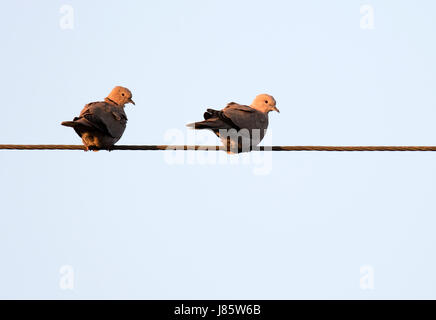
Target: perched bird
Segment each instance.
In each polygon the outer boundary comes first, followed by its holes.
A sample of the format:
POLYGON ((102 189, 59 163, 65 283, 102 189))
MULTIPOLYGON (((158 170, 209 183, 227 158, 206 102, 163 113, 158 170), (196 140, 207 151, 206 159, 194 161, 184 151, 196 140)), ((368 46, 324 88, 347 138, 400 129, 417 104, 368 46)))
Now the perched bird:
POLYGON ((195 129, 208 129, 213 131, 222 141, 228 153, 233 153, 248 152, 262 140, 266 132, 268 125, 268 112, 273 111, 281 112, 277 109, 275 100, 271 95, 265 94, 259 94, 254 100, 250 106, 242 105, 232 102, 227 105, 224 109, 220 110, 208 109, 204 114, 204 121, 187 124, 188 127, 195 129))
POLYGON ((99 102, 92 102, 86 105, 81 112, 79 117, 75 117, 72 121, 65 121, 60 124, 73 128, 82 139, 87 151, 91 149, 106 149, 110 150, 116 142, 118 142, 124 132, 126 125, 128 119, 124 110, 125 104, 130 103, 135 104, 132 98, 132 94, 130 90, 120 86, 116 86, 104 100, 99 102))

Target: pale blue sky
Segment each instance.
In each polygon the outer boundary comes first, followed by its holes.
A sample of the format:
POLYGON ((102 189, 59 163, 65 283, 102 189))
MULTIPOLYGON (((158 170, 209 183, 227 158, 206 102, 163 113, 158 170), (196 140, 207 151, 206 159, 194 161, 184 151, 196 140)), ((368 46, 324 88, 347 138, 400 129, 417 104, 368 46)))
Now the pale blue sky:
MULTIPOLYGON (((0 298, 42 298, 71 299, 104 298, 183 299, 400 298, 436 298, 435 223, 436 153, 271 153, 271 170, 265 175, 254 174, 255 164, 170 164, 164 152, 0 151, 0 202, 0 298), (375 290, 360 290, 360 266, 373 265, 375 276, 375 290), (65 264, 74 267, 75 290, 61 290, 59 268, 65 264)), ((205 107, 223 107, 229 100, 249 104, 256 94, 266 92, 274 95, 282 113, 270 115, 273 145, 436 145, 436 45, 435 1, 312 1, 43 1, 5 2, 0 13, 1 60, 0 92, 3 101, 0 143, 41 143, 80 144, 80 138, 59 123, 75 116, 87 102, 101 100, 116 84, 130 87, 137 105, 126 109, 130 121, 120 144, 166 144, 165 135, 176 130, 186 134, 185 123, 201 119, 205 107), (372 4, 375 11, 375 30, 360 30, 360 4, 372 4), (59 27, 60 7, 66 3, 74 8, 74 30, 64 30, 59 27)), ((200 142, 212 136, 207 132, 200 135, 200 142)), ((198 156, 187 151, 180 157, 198 156)))

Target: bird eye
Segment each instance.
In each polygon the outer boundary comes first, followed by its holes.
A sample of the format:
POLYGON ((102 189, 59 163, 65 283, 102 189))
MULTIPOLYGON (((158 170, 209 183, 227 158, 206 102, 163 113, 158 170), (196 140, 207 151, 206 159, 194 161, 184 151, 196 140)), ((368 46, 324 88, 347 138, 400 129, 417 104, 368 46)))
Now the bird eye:
POLYGON ((265 103, 268 103, 268 100, 265 100, 265 103))
POLYGON ((124 92, 123 94, 122 92, 122 96, 125 96, 124 92))

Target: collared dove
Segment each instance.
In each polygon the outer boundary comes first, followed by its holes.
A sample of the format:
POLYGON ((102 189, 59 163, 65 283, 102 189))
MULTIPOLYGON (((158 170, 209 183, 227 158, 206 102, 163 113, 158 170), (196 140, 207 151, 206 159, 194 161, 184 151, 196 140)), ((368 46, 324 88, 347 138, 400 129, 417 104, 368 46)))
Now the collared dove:
POLYGON ((250 151, 253 147, 258 145, 265 135, 268 125, 268 112, 273 111, 281 112, 277 109, 275 100, 271 95, 265 94, 259 94, 254 100, 250 106, 242 105, 232 102, 227 105, 224 109, 220 110, 208 109, 204 114, 204 121, 187 124, 188 127, 196 129, 208 129, 213 131, 221 140, 226 148, 228 153, 233 153, 246 152, 250 151))
POLYGON ((79 117, 75 117, 72 121, 66 121, 61 123, 62 125, 74 128, 76 132, 82 139, 87 151, 90 149, 111 149, 115 143, 119 141, 126 127, 127 117, 123 107, 127 103, 135 104, 132 98, 132 94, 130 90, 120 86, 116 86, 104 100, 99 102, 92 102, 86 105, 81 112, 79 117))

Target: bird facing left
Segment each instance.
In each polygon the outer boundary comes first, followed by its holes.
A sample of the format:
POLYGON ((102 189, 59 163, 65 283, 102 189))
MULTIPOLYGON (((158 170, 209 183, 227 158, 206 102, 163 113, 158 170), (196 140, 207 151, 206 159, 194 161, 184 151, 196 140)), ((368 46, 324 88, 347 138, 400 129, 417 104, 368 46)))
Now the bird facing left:
POLYGON ((126 103, 130 103, 135 104, 132 98, 132 94, 130 90, 124 87, 116 86, 103 101, 89 103, 84 107, 79 116, 74 118, 73 121, 65 121, 60 124, 73 128, 82 139, 86 151, 102 149, 111 150, 115 143, 119 141, 123 134, 128 120, 124 108, 126 103))

